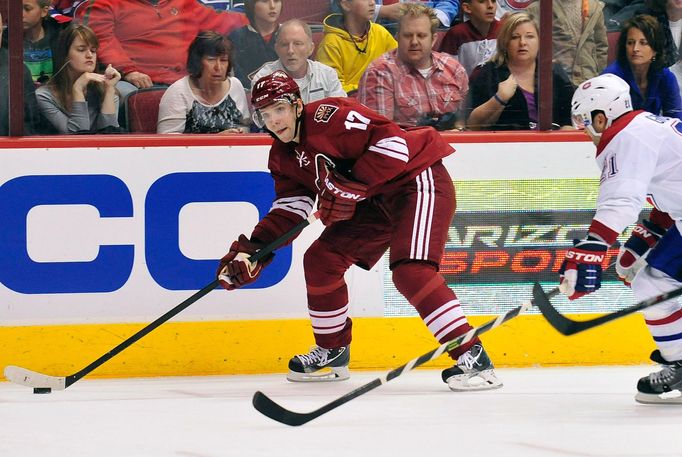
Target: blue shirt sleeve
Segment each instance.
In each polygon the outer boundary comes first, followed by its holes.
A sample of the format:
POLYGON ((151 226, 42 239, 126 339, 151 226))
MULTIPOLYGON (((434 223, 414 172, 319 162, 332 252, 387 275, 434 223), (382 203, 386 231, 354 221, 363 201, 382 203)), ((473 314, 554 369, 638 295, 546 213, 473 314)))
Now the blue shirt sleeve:
POLYGON ((662 85, 660 93, 662 100, 662 113, 664 116, 682 119, 682 100, 678 83, 673 73, 667 68, 663 68, 662 85))

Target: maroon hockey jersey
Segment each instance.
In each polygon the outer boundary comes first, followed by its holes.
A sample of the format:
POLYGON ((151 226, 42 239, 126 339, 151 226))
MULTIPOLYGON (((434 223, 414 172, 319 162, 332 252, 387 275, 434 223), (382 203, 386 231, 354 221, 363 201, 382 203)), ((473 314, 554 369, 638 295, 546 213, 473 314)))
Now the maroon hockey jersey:
POLYGON ((308 216, 313 210, 317 193, 318 168, 321 155, 336 165, 338 171, 350 179, 364 183, 369 187, 368 197, 389 192, 412 180, 424 170, 455 151, 432 127, 400 128, 397 124, 378 114, 351 98, 334 98, 324 99, 305 105, 299 143, 284 143, 275 138, 269 156, 269 168, 275 182, 276 197, 270 212, 255 228, 252 237, 265 242, 270 242, 308 216))

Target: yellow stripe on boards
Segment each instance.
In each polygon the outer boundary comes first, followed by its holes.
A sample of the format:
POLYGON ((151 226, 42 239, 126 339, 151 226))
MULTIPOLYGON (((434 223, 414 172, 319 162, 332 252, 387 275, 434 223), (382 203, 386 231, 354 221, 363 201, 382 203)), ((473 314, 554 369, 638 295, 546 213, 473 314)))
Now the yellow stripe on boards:
MULTIPOLYGON (((286 372, 289 358, 296 353, 306 352, 313 343, 309 320, 226 321, 208 322, 180 322, 166 323, 94 371, 88 378, 113 377, 246 374, 286 372)), ((518 317, 482 336, 485 347, 497 367, 507 366, 635 364, 646 363, 654 344, 640 315, 632 315, 615 322, 569 337, 560 336, 539 314, 518 317)), ((76 325, 0 327, 0 367, 15 365, 54 376, 65 376, 80 370, 147 324, 89 324, 76 325)), ((419 318, 355 318, 353 328, 354 338, 351 348, 351 369, 390 370, 437 347, 437 344, 419 318)), ((495 316, 470 316, 470 323, 475 326, 483 324, 495 316)), ((426 365, 430 367, 444 367, 453 363, 444 356, 426 365)), ((570 315, 575 319, 597 317, 593 314, 588 316, 570 315)))

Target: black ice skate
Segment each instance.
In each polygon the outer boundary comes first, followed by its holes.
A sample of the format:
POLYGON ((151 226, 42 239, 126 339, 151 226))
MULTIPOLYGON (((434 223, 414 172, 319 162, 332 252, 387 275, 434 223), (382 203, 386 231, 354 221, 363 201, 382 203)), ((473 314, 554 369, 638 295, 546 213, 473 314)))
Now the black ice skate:
POLYGON ((348 367, 350 356, 350 346, 343 346, 338 348, 326 349, 315 345, 308 354, 302 354, 294 356, 289 362, 289 372, 286 378, 290 381, 299 382, 340 381, 350 378, 348 367))
POLYGON ((444 370, 442 374, 443 381, 448 384, 449 388, 454 391, 470 391, 489 390, 498 388, 502 386, 502 382, 496 377, 493 364, 481 344, 475 344, 466 352, 459 357, 456 364, 452 367, 444 370))
POLYGON ((638 403, 653 404, 659 404, 663 403, 672 404, 682 404, 682 360, 672 362, 664 360, 659 350, 654 350, 651 355, 651 360, 660 364, 662 369, 638 380, 637 388, 638 392, 634 398, 638 403))

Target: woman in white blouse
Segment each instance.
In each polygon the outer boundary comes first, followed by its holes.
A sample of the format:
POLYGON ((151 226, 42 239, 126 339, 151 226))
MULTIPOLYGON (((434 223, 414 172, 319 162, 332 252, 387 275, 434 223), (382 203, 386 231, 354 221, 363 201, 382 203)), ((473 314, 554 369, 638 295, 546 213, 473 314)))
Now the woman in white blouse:
POLYGON ((229 76, 232 65, 233 46, 229 39, 213 31, 203 31, 198 34, 189 47, 187 65, 188 75, 172 84, 165 92, 160 102, 157 126, 157 133, 220 133, 224 134, 245 133, 249 131, 249 109, 244 87, 237 78, 229 76))

